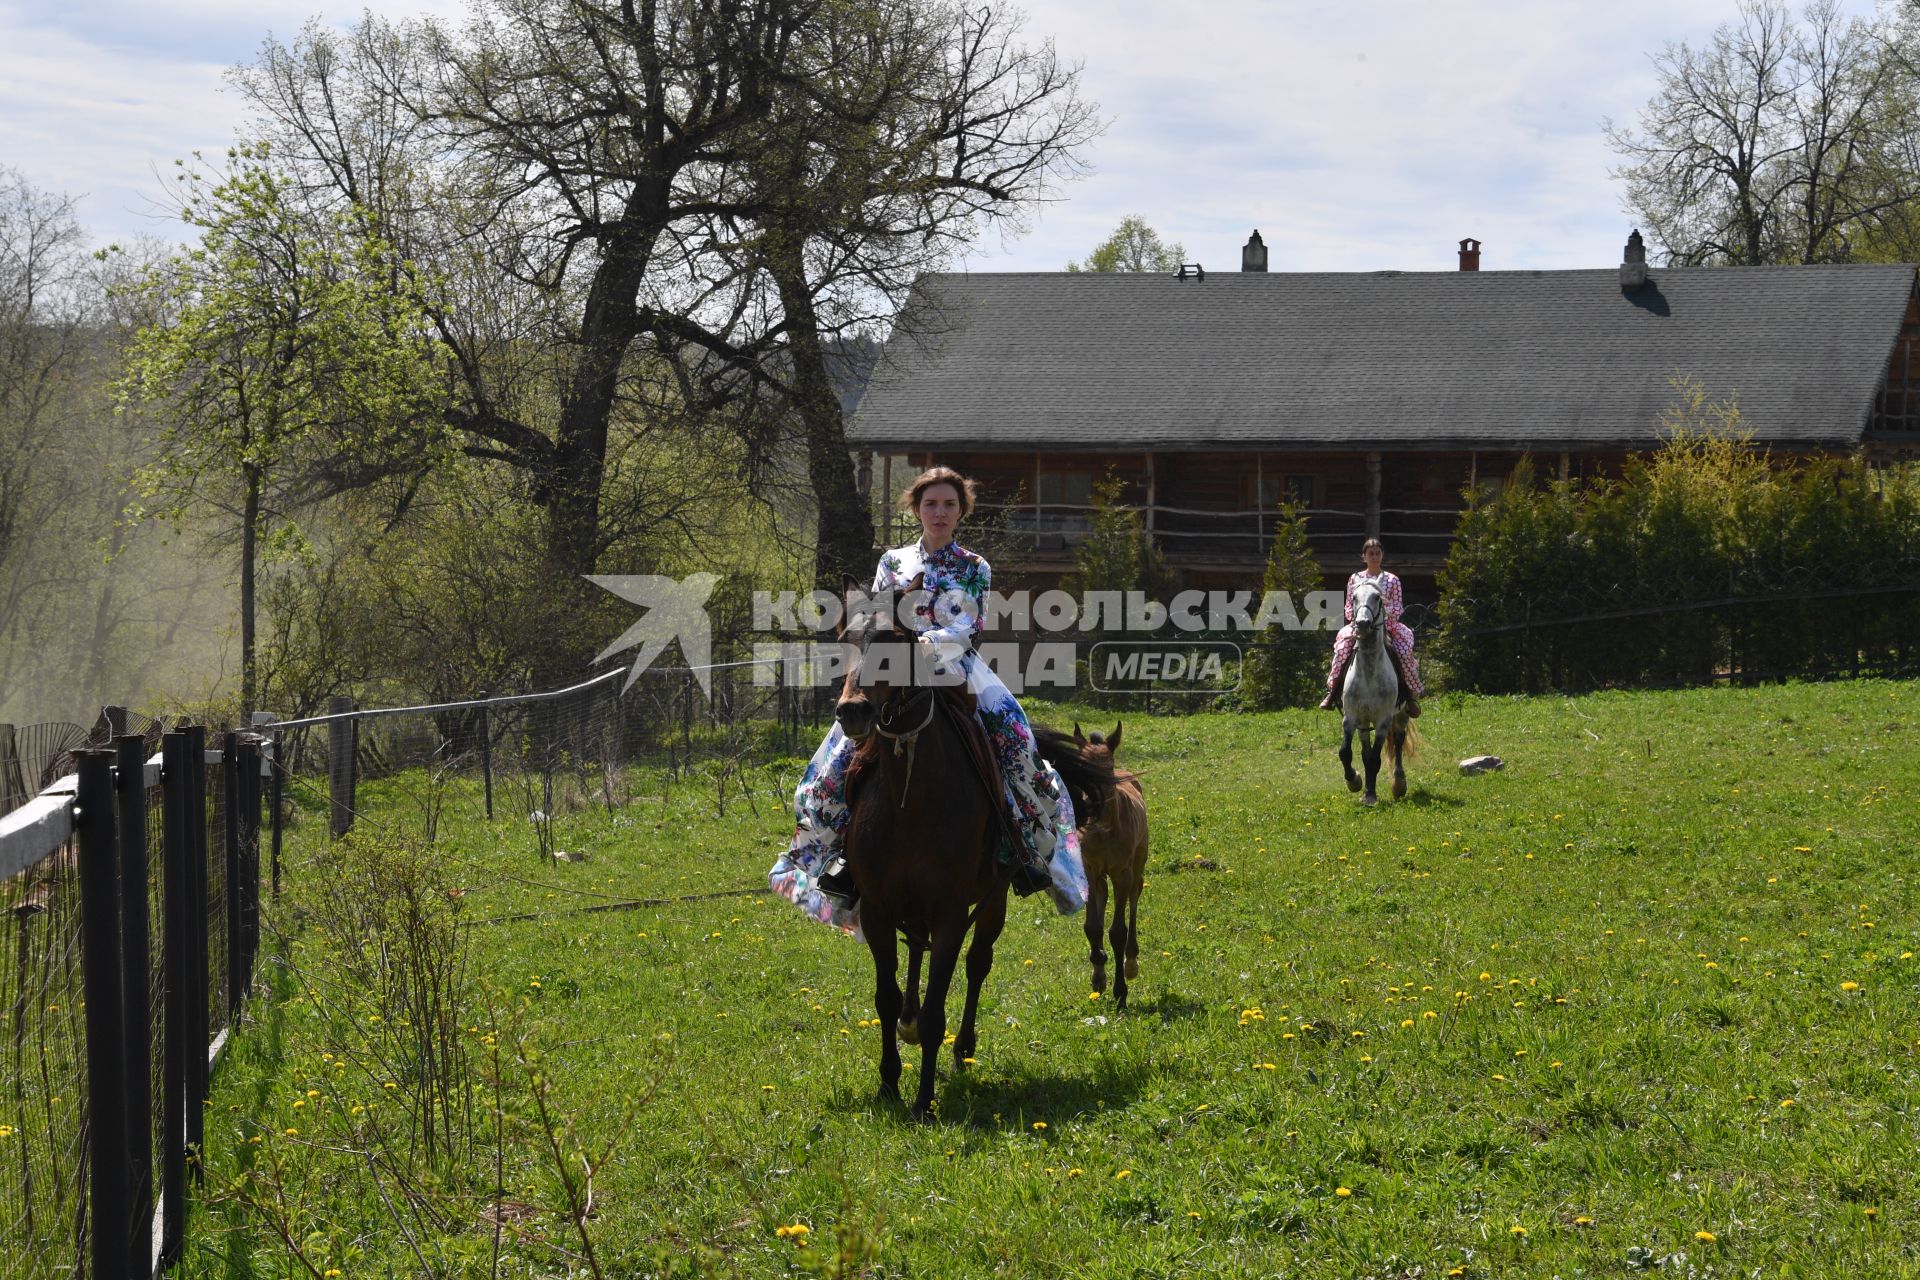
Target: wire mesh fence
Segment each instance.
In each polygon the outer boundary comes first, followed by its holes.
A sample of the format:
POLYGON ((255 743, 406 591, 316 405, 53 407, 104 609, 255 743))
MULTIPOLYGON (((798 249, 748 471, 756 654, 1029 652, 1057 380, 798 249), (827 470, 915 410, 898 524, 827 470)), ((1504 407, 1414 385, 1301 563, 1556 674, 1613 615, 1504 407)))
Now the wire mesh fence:
POLYGON ((5 1068, 0 1073, 0 1222, 5 1222, 7 1247, 0 1250, 0 1277, 84 1275, 87 1261, 87 1079, 76 845, 69 839, 0 886, 0 945, 5 947, 4 977, 0 977, 0 995, 8 1016, 5 1068))

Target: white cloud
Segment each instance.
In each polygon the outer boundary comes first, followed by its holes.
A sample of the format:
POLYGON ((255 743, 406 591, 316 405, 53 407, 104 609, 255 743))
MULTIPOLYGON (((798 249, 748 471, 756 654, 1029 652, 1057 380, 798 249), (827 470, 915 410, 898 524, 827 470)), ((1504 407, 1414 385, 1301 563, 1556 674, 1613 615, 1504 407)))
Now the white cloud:
MULTIPOLYGON (((1084 84, 1113 124, 1087 153, 1097 171, 1039 214, 1027 237, 982 245, 974 269, 1056 270, 1085 253, 1128 213, 1138 213, 1213 269, 1233 269, 1249 229, 1260 228, 1277 269, 1451 269, 1460 236, 1483 239, 1486 269, 1611 265, 1628 228, 1599 124, 1604 116, 1630 122, 1655 87, 1647 55, 1669 40, 1700 41, 1735 15, 1733 0, 1621 0, 1605 7, 1582 0, 1351 0, 1339 5, 1301 0, 1026 0, 1029 38, 1053 37, 1063 56, 1085 61, 1084 84)), ((242 118, 239 100, 221 88, 224 68, 251 56, 269 32, 289 38, 315 10, 304 0, 205 0, 146 7, 127 0, 84 0, 34 12, 0 0, 0 161, 22 169, 39 186, 88 195, 81 213, 100 238, 158 228, 143 216, 167 180, 152 175, 196 147, 225 147, 242 118)), ((427 11, 456 17, 461 0, 378 0, 373 9, 399 19, 427 11)), ((358 16, 358 3, 326 11, 335 20, 358 16)), ((1872 0, 1845 0, 1850 11, 1870 13, 1872 0)))

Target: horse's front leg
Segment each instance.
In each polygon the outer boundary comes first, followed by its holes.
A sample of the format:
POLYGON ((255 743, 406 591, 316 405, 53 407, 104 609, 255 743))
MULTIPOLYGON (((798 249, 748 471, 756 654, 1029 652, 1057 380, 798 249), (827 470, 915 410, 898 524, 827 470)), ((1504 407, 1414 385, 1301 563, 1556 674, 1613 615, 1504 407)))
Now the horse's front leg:
POLYGON ((1089 947, 1091 966, 1091 990, 1096 993, 1103 992, 1106 986, 1107 953, 1102 949, 1102 936, 1108 893, 1107 875, 1103 869, 1089 860, 1086 868, 1088 875, 1088 895, 1083 926, 1089 947))
POLYGON ((1361 780, 1353 768, 1353 755, 1352 744, 1356 729, 1356 721, 1349 712, 1343 719, 1343 741, 1338 755, 1343 768, 1345 779, 1350 791, 1359 791, 1362 785, 1361 780))
POLYGON ((864 910, 863 926, 875 967, 875 1003, 881 1034, 880 1093, 883 1098, 896 1102, 900 1100, 899 1082, 902 1064, 893 1030, 900 1015, 902 997, 897 978, 897 947, 894 924, 868 903, 864 910))
POLYGON ((976 1047, 976 1019, 980 990, 992 966, 994 945, 1004 926, 1007 908, 1007 887, 1002 883, 988 901, 982 903, 974 928, 973 939, 967 950, 966 963, 967 988, 962 1023, 955 1045, 956 1064, 962 1070, 974 1056, 976 1047))
POLYGON ((904 1003, 898 1015, 897 1033, 900 1040, 910 1045, 918 1043, 918 1019, 921 1005, 920 992, 921 963, 926 950, 926 945, 912 938, 908 938, 908 967, 904 1003))
POLYGON ((1137 888, 1130 879, 1120 881, 1119 892, 1115 895, 1113 919, 1109 936, 1111 948, 1118 963, 1114 983, 1115 1010, 1123 1011, 1126 1007, 1129 993, 1128 977, 1130 968, 1137 973, 1137 962, 1129 957, 1129 931, 1128 916, 1129 902, 1137 898, 1137 888))
POLYGON ((919 1042, 922 1058, 919 1088, 910 1109, 915 1118, 923 1120, 931 1118, 939 1052, 943 1044, 946 1030, 945 1002, 967 928, 965 904, 934 923, 926 987, 918 1021, 919 1042))
POLYGON ((1377 803, 1376 782, 1381 762, 1382 744, 1385 733, 1384 727, 1371 730, 1363 730, 1361 734, 1364 775, 1364 791, 1361 802, 1364 806, 1377 803))

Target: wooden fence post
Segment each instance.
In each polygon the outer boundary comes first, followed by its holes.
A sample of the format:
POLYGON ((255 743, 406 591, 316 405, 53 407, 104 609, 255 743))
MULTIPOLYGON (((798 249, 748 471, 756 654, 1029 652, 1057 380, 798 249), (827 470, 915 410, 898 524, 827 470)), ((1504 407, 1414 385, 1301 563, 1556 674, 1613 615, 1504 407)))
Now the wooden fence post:
MULTIPOLYGON (((328 722, 329 742, 329 785, 332 836, 337 839, 345 835, 353 823, 356 776, 357 721, 351 719, 336 719, 328 722)), ((328 700, 328 715, 340 715, 353 710, 353 700, 343 695, 335 695, 328 700)))
POLYGON ((491 750, 490 719, 485 701, 489 695, 483 690, 477 695, 482 704, 478 713, 479 748, 483 772, 486 819, 490 822, 494 817, 494 807, 491 750))

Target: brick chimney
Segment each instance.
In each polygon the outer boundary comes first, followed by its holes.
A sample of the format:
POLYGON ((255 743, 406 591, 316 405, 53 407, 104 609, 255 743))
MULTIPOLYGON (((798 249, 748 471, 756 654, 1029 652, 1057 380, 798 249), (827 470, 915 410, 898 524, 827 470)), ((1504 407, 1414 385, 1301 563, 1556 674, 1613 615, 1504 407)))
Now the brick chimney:
POLYGON ((1459 243, 1459 272, 1475 272, 1479 270, 1481 241, 1471 238, 1464 238, 1459 243))
POLYGON ((1623 261, 1619 269, 1620 286, 1623 292, 1633 291, 1644 285, 1648 279, 1645 244, 1641 234, 1636 228, 1630 233, 1624 249, 1623 261))
POLYGON ((1266 272, 1268 268, 1268 251, 1259 233, 1256 228, 1243 249, 1241 271, 1246 272, 1266 272))

